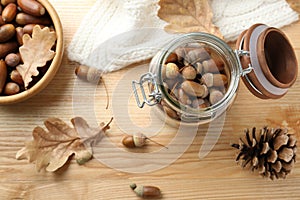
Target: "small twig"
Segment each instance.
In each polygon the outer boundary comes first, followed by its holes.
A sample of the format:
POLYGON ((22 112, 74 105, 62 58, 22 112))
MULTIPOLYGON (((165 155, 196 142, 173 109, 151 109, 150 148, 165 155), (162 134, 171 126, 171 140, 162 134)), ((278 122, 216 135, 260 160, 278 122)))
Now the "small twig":
POLYGON ((106 93, 106 98, 107 102, 106 107, 106 111, 109 107, 109 101, 110 101, 107 87, 105 82, 103 78, 101 78, 101 82, 103 83, 106 93))
POLYGON ((108 129, 110 128, 110 124, 111 124, 114 118, 112 117, 110 120, 102 129, 104 132, 108 129))
POLYGON ((105 126, 101 127, 103 128, 99 127, 96 129, 100 129, 97 133, 90 137, 85 138, 83 141, 83 143, 90 142, 88 141, 93 141, 93 145, 94 144, 98 143, 99 140, 101 140, 106 131, 110 128, 110 125, 113 120, 113 116, 108 123, 105 126))
POLYGON ((167 149, 168 149, 168 147, 153 140, 147 137, 146 138, 146 139, 158 145, 167 149))
POLYGON ((174 93, 175 90, 179 83, 180 82, 176 82, 172 88, 170 92, 170 95, 176 99, 176 100, 180 100, 178 98, 174 93))

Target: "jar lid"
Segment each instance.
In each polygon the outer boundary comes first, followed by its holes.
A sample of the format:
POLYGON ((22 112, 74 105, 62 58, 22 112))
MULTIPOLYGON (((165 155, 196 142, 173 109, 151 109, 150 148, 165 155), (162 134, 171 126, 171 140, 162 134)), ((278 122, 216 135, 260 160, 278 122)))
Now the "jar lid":
POLYGON ((256 96, 263 99, 276 99, 284 96, 287 92, 289 87, 293 85, 296 80, 298 72, 298 66, 296 57, 293 48, 285 34, 281 31, 279 29, 262 24, 255 24, 240 34, 235 47, 240 51, 244 52, 240 57, 242 68, 245 70, 250 68, 252 71, 242 76, 242 80, 249 90, 256 96))

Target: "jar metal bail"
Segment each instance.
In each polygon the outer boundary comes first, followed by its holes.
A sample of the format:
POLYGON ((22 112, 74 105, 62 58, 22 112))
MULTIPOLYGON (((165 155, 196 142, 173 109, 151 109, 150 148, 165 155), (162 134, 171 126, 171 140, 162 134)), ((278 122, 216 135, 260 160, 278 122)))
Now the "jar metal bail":
POLYGON ((242 50, 238 49, 240 50, 235 50, 235 54, 238 62, 238 64, 240 71, 240 76, 244 77, 245 76, 253 70, 253 68, 251 64, 249 62, 248 67, 249 68, 243 69, 242 67, 241 60, 240 62, 240 57, 245 56, 250 56, 250 55, 249 51, 242 50))
POLYGON ((158 87, 158 85, 155 79, 156 77, 156 75, 155 75, 150 72, 147 73, 141 76, 139 81, 132 81, 132 84, 133 90, 138 107, 143 108, 145 104, 152 106, 156 105, 161 101, 162 97, 162 95, 158 87), (152 87, 149 94, 146 94, 146 92, 144 86, 145 83, 149 84, 148 85, 148 87, 152 87), (140 97, 138 93, 138 88, 140 89, 142 96, 141 100, 140 97))

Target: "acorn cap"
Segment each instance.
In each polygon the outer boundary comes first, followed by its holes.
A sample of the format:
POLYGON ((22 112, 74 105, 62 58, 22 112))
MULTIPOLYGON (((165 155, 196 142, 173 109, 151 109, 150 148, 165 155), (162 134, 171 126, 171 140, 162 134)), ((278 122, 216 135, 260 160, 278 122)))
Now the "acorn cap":
POLYGON ((138 133, 133 135, 133 140, 135 147, 143 147, 146 143, 146 139, 147 139, 145 135, 141 133, 138 133))

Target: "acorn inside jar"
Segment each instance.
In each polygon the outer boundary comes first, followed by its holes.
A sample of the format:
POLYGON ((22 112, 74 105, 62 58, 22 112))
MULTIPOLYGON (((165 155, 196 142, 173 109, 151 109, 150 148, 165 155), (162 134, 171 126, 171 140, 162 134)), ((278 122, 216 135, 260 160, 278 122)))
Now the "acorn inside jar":
POLYGON ((223 41, 217 37, 206 33, 189 33, 181 36, 169 44, 154 56, 150 64, 150 76, 153 75, 153 82, 150 80, 152 88, 150 88, 151 93, 155 94, 159 91, 160 100, 156 98, 159 109, 168 116, 171 123, 184 122, 200 124, 208 123, 225 112, 228 107, 232 104, 238 87, 239 77, 239 64, 236 56, 233 50, 223 41))
MULTIPOLYGON (((225 59, 209 46, 201 43, 193 43, 178 47, 167 57, 165 64, 162 67, 162 71, 161 75, 163 80, 163 89, 170 97, 172 101, 179 103, 181 108, 185 108, 186 110, 195 109, 201 109, 208 108, 217 103, 222 99, 227 91, 230 78, 230 74, 225 59)), ((163 108, 170 116, 177 118, 175 114, 163 102, 162 100, 163 108)))

